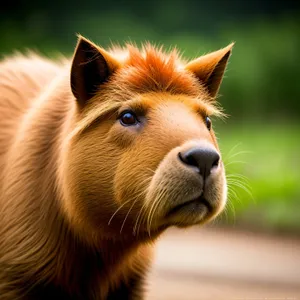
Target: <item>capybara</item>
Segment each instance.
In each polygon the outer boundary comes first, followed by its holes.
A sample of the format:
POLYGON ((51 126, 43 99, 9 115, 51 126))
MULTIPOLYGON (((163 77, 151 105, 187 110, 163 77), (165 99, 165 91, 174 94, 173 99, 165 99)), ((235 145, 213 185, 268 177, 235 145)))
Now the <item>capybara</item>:
POLYGON ((150 265, 154 240, 170 226, 185 227, 202 224, 214 218, 225 206, 227 191, 224 166, 209 116, 223 114, 215 101, 233 44, 185 63, 175 50, 167 52, 148 43, 139 48, 129 43, 126 47, 104 50, 80 35, 73 59, 60 58, 55 62, 32 53, 7 57, 0 64, 0 300, 63 300, 144 299, 144 280, 150 265))

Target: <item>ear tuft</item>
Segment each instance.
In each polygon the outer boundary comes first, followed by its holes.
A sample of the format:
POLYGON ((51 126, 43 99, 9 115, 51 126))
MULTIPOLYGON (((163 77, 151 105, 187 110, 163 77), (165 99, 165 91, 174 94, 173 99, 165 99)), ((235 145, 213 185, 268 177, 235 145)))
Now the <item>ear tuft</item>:
POLYGON ((198 79, 207 89, 211 97, 215 97, 217 94, 221 84, 224 74, 234 43, 231 44, 224 48, 219 50, 200 57, 194 60, 187 64, 185 68, 189 71, 193 72, 198 79))
POLYGON ((113 73, 119 67, 119 63, 107 52, 82 36, 78 35, 78 40, 73 59, 71 71, 71 89, 80 106, 84 106, 89 99, 93 97, 103 83, 106 82, 113 73))

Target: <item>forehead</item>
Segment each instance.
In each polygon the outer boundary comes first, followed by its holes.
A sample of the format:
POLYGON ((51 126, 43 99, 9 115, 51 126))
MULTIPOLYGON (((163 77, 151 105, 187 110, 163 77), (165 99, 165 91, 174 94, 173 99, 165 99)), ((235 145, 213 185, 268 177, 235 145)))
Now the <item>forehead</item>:
POLYGON ((156 143, 158 138, 160 139, 160 145, 167 145, 167 148, 182 144, 186 141, 191 140, 206 140, 210 142, 214 142, 213 138, 211 135, 212 131, 208 130, 205 124, 205 117, 208 113, 209 106, 198 99, 181 95, 155 94, 157 95, 144 95, 138 100, 133 100, 128 103, 128 106, 142 115, 146 115, 147 125, 144 129, 144 134, 140 134, 140 139, 143 143, 145 138, 156 143))
POLYGON ((130 108, 141 114, 145 114, 150 111, 154 111, 157 110, 161 111, 172 110, 173 113, 183 111, 181 110, 196 112, 196 113, 204 116, 207 115, 211 115, 215 113, 215 107, 210 103, 204 99, 201 98, 183 95, 173 95, 169 93, 149 93, 147 94, 139 95, 133 99, 126 101, 120 108, 120 110, 127 108, 130 108))

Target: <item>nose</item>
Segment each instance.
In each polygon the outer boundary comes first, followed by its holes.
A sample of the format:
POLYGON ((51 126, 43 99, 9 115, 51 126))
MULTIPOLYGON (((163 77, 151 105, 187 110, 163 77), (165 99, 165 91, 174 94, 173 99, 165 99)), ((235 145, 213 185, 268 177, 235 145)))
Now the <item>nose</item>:
POLYGON ((178 154, 180 160, 185 164, 189 166, 192 166, 197 168, 199 173, 203 176, 203 179, 207 178, 210 174, 213 168, 219 166, 220 156, 216 150, 206 148, 194 147, 178 154))

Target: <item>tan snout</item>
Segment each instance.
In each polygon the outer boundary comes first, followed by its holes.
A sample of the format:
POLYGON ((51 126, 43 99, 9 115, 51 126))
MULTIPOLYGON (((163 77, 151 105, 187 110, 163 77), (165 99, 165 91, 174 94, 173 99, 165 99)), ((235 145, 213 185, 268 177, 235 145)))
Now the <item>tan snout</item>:
POLYGON ((148 194, 146 200, 149 206, 156 209, 156 219, 158 226, 165 223, 180 226, 187 226, 205 222, 209 220, 220 212, 224 206, 226 199, 226 185, 224 169, 221 161, 220 154, 214 146, 208 142, 199 141, 195 140, 184 144, 171 150, 160 164, 151 182, 148 194))

